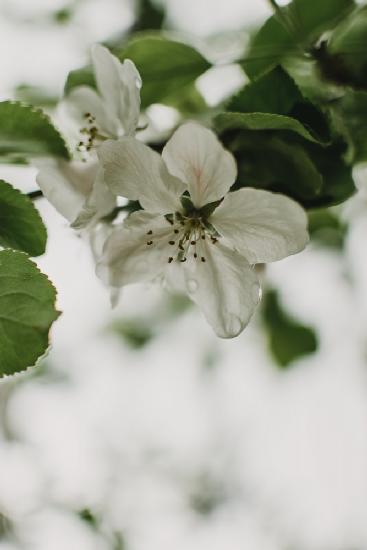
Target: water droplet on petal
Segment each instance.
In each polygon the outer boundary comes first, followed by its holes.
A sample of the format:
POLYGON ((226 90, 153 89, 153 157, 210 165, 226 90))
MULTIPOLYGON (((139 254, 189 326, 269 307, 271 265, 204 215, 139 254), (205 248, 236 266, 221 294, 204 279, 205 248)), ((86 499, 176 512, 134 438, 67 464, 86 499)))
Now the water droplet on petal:
POLYGON ((198 287, 199 286, 197 281, 194 279, 189 279, 187 282, 187 287, 189 292, 193 293, 197 291, 198 287))
POLYGON ((240 332, 242 328, 243 324, 241 320, 238 316, 234 315, 229 315, 227 320, 226 323, 226 330, 229 336, 235 336, 240 333, 240 332))
POLYGON ((253 301, 255 305, 260 301, 261 295, 261 289, 259 284, 258 283, 254 283, 251 290, 251 296, 253 301))

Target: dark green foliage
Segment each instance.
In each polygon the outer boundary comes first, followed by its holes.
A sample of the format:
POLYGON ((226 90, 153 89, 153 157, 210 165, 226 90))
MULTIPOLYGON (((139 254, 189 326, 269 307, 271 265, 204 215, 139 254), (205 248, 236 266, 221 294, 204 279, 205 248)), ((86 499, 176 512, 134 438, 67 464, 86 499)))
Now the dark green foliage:
POLYGON ((18 102, 8 101, 0 102, 0 157, 4 157, 3 161, 16 157, 22 159, 35 156, 45 156, 50 155, 65 158, 69 158, 69 153, 64 140, 58 131, 56 130, 48 116, 40 110, 28 105, 18 102))
POLYGON ((0 246, 12 248, 24 251, 31 256, 38 256, 44 253, 46 245, 47 235, 46 229, 38 212, 30 199, 19 191, 15 189, 7 182, 0 180, 0 246))
POLYGON ((22 371, 35 364, 38 358, 45 353, 49 344, 48 335, 52 323, 59 315, 55 308, 56 293, 55 289, 46 276, 42 274, 34 263, 23 253, 4 249, 0 254, 0 376, 9 375, 22 371))
POLYGON ((277 292, 273 290, 268 290, 263 299, 262 310, 262 317, 268 340, 270 350, 277 364, 282 368, 287 367, 297 359, 315 352, 318 348, 318 341, 315 331, 310 327, 303 326, 298 321, 291 317, 282 309, 277 292))
POLYGON ((162 28, 165 16, 163 8, 159 6, 151 0, 141 0, 138 4, 138 10, 137 19, 132 29, 133 32, 151 30, 158 30, 162 28))
POLYGON ((332 210, 328 209, 319 209, 315 210, 311 210, 308 215, 309 219, 309 231, 312 241, 329 248, 342 249, 344 245, 344 241, 346 233, 346 227, 332 210))

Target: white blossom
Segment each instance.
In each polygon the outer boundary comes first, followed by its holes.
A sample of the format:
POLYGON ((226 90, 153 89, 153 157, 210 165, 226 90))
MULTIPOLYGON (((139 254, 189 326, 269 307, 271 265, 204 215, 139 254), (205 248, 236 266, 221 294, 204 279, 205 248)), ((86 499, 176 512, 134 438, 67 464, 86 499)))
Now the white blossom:
POLYGON ((104 168, 106 183, 115 194, 139 201, 143 209, 131 214, 120 227, 116 227, 106 241, 101 259, 97 266, 97 273, 109 286, 118 287, 137 282, 150 281, 158 277, 168 279, 182 276, 187 294, 201 309, 218 336, 226 338, 237 336, 248 323, 260 298, 260 286, 253 264, 278 260, 303 249, 308 241, 307 218, 303 209, 294 201, 282 195, 250 188, 229 192, 237 176, 236 164, 232 154, 225 150, 213 132, 195 123, 186 123, 176 131, 166 145, 161 156, 139 141, 126 137, 118 141, 106 141, 97 152, 104 168))
POLYGON ((79 158, 82 154, 83 159, 76 159, 69 162, 61 160, 50 160, 36 161, 40 170, 37 176, 37 183, 50 203, 78 229, 93 223, 110 212, 116 204, 116 198, 104 183, 103 171, 99 166, 96 151, 106 138, 116 139, 123 135, 134 136, 139 119, 141 79, 136 67, 129 59, 122 63, 105 48, 96 44, 92 48, 92 61, 98 92, 86 86, 77 87, 68 95, 66 101, 80 128, 79 158))

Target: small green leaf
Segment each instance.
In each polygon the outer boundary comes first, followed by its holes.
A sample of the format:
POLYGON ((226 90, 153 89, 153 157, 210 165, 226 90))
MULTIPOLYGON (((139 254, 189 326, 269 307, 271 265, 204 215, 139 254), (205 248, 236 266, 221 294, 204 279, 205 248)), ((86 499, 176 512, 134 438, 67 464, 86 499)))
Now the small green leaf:
POLYGON ((295 55, 303 56, 304 52, 317 41, 323 32, 332 28, 355 8, 355 0, 318 0, 317 5, 309 0, 293 0, 289 5, 279 9, 278 13, 269 18, 252 40, 243 65, 246 72, 251 79, 255 78, 268 71, 281 62, 283 58, 295 55))
POLYGON ((55 308, 56 290, 45 275, 41 273, 36 265, 23 253, 4 249, 0 254, 0 376, 9 375, 22 371, 35 364, 38 358, 45 353, 49 344, 48 334, 51 325, 59 315, 55 308))
POLYGON ((309 221, 309 225, 308 227, 310 235, 313 241, 322 246, 341 250, 343 247, 347 228, 331 209, 318 209, 316 210, 312 210, 308 213, 309 221))
POLYGON ((283 368, 287 367, 296 360, 317 351, 318 347, 318 340, 314 329, 303 325, 293 318, 288 315, 282 308, 280 304, 278 295, 276 291, 270 290, 265 295, 263 299, 262 312, 263 323, 267 334, 270 350, 275 360, 279 366, 283 368))
POLYGON ((301 145, 293 141, 286 141, 280 137, 264 132, 250 132, 242 131, 238 134, 232 132, 224 134, 224 139, 227 146, 234 154, 238 165, 238 175, 235 188, 246 186, 283 193, 293 198, 305 206, 311 201, 316 200, 320 193, 323 185, 322 176, 308 154, 301 145))
POLYGON ((3 156, 7 159, 14 157, 23 157, 42 156, 51 155, 64 158, 69 158, 69 153, 66 145, 61 135, 56 129, 47 115, 40 110, 28 105, 18 102, 8 101, 0 102, 0 157, 3 156))
POLYGON ((65 96, 73 89, 80 86, 88 86, 96 90, 96 82, 91 65, 78 69, 69 72, 65 85, 64 90, 65 96))
POLYGON ((268 113, 236 113, 229 112, 225 113, 221 113, 215 117, 214 122, 215 127, 219 133, 229 130, 239 129, 259 131, 284 131, 293 132, 305 139, 317 143, 322 143, 318 138, 314 136, 296 119, 287 116, 268 113))
POLYGON ((138 13, 136 22, 133 27, 133 32, 151 30, 158 30, 162 28, 165 17, 165 13, 162 7, 155 3, 151 0, 141 0, 138 4, 138 13))
POLYGON ((135 63, 141 75, 143 83, 141 94, 142 104, 144 108, 153 103, 164 103, 171 98, 176 96, 181 89, 195 82, 198 77, 211 67, 210 63, 192 46, 166 38, 160 35, 143 34, 136 37, 123 48, 117 55, 122 60, 128 57, 135 63))
POLYGON ((295 104, 303 100, 302 95, 292 79, 279 65, 275 69, 253 82, 248 83, 234 96, 231 99, 227 105, 227 111, 249 113, 253 112, 270 113, 285 115, 289 114, 295 104))
POLYGON ((362 92, 349 91, 338 101, 333 103, 330 108, 334 122, 338 130, 343 136, 348 144, 348 161, 355 163, 362 162, 367 160, 367 133, 366 129, 367 107, 367 92, 362 92))
POLYGON ((45 252, 47 237, 47 232, 39 213, 30 199, 19 191, 15 189, 7 182, 0 180, 0 246, 7 248, 9 247, 26 252, 31 256, 39 256, 45 252))

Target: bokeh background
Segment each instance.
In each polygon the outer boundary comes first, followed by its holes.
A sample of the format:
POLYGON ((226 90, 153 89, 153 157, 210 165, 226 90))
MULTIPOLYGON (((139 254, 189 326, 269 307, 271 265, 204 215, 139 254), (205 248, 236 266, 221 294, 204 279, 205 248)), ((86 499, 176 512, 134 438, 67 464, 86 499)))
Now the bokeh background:
MULTIPOLYGON (((367 546, 367 201, 361 193, 330 213, 311 217, 312 241, 306 252, 271 265, 262 272, 264 295, 262 304, 246 332, 232 341, 217 340, 197 309, 181 296, 173 296, 154 286, 133 286, 124 290, 118 307, 111 311, 108 293, 95 275, 89 246, 45 200, 36 201, 49 232, 48 251, 37 263, 58 288, 58 307, 64 312, 52 329, 52 349, 37 368, 0 383, 0 550, 366 550, 367 546)), ((128 0, 0 0, 0 99, 17 98, 40 103, 52 113, 69 71, 86 63, 91 43, 120 38, 142 17, 143 4, 128 0)), ((164 25, 219 63, 195 83, 211 107, 244 84, 246 77, 230 59, 271 11, 267 0, 165 0, 152 5, 165 11, 164 25)), ((0 165, 0 177, 27 192, 36 189, 34 168, 0 165)), ((177 121, 175 110, 155 104, 147 115, 152 131, 168 131, 177 121)))

